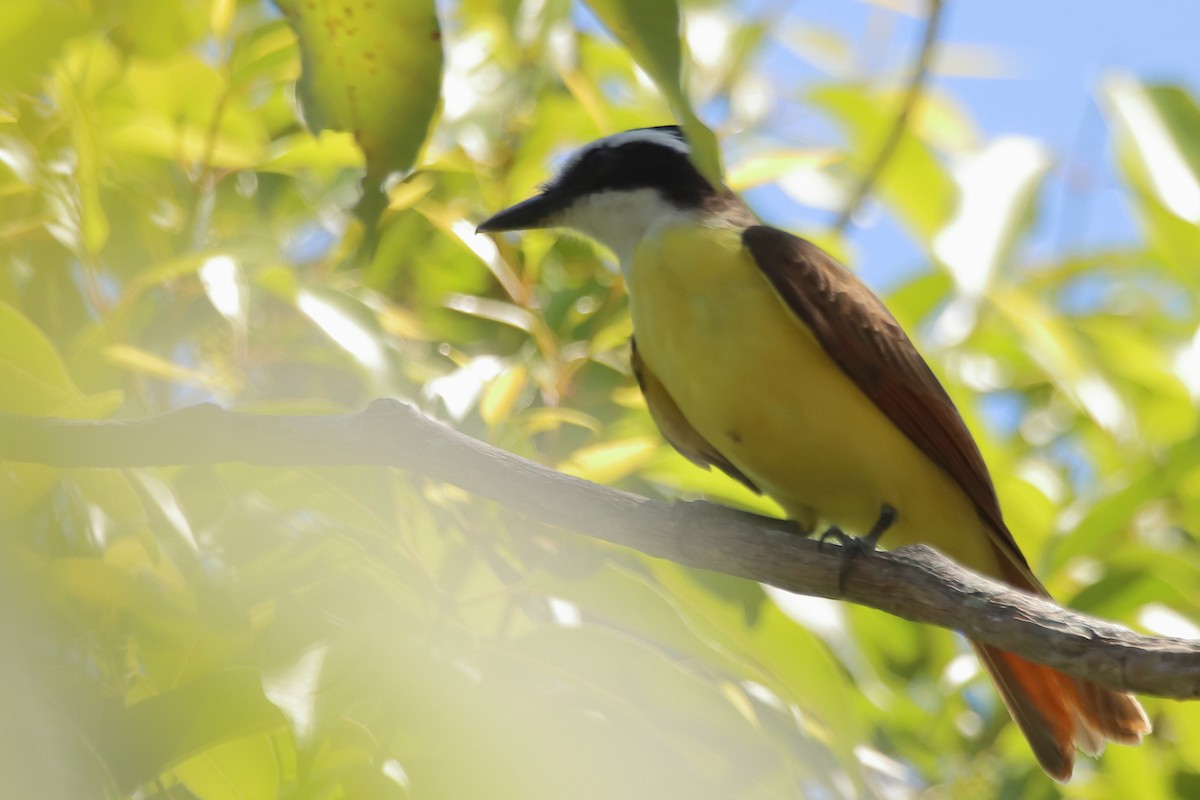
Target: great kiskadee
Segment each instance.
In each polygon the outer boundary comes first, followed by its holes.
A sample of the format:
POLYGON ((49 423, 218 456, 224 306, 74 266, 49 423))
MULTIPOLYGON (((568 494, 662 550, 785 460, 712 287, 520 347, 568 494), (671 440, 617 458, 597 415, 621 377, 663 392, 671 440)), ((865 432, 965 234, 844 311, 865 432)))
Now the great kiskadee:
MULTIPOLYGON (((860 280, 811 242, 760 223, 739 197, 723 186, 713 186, 691 163, 688 144, 678 127, 668 126, 620 132, 581 148, 538 195, 494 215, 478 227, 482 233, 565 226, 609 247, 618 257, 628 286, 634 330, 633 369, 657 426, 676 449, 700 466, 715 466, 746 485, 777 500, 806 535, 825 525, 894 546, 925 542, 963 564, 1026 591, 1047 596, 1006 526, 993 485, 979 449, 947 393, 886 307, 860 280)), ((1045 771, 1058 781, 1070 778, 1077 748, 1098 754, 1107 740, 1133 744, 1151 727, 1137 700, 984 644, 971 643, 1045 771)))

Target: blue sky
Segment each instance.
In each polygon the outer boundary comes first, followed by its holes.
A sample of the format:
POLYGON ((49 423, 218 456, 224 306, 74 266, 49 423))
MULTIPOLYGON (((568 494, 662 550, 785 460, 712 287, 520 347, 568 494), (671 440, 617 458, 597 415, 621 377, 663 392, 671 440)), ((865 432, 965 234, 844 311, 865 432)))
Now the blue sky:
MULTIPOLYGON (((949 45, 976 45, 1001 54, 1011 69, 1007 78, 934 77, 934 83, 958 100, 987 137, 1015 134, 1032 136, 1049 145, 1057 160, 1042 192, 1040 224, 1030 237, 1026 254, 1030 258, 1043 258, 1133 241, 1137 233, 1115 173, 1105 120, 1096 100, 1101 79, 1117 70, 1131 73, 1149 82, 1179 83, 1194 93, 1200 88, 1200 4, 1183 0, 1003 0, 947 0, 940 40, 949 45)), ((788 20, 838 31, 859 52, 869 47, 868 63, 881 68, 901 68, 911 63, 924 21, 890 13, 865 0, 824 0, 804 3, 747 2, 742 5, 750 13, 784 6, 788 20), (881 44, 878 33, 881 27, 891 31, 881 44)), ((879 219, 850 233, 860 263, 855 265, 873 285, 882 289, 921 265, 925 258, 893 223, 879 219)), ((778 206, 779 195, 763 192, 751 198, 770 221, 794 228, 828 221, 828 215, 778 206)), ((793 71, 798 81, 828 78, 796 59, 778 66, 793 71)), ((797 129, 800 138, 821 130, 819 121, 797 129)))

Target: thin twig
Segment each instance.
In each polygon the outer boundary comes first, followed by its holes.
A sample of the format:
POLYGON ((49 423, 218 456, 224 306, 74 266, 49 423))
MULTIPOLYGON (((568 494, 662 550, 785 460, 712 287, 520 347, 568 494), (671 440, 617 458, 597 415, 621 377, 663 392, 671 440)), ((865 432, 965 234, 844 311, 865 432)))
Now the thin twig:
POLYGON ((930 7, 918 56, 906 92, 888 135, 870 166, 863 175, 853 194, 835 224, 836 230, 843 231, 849 223, 859 206, 867 197, 896 150, 906 129, 909 117, 923 91, 935 50, 943 9, 943 0, 929 0, 930 7))

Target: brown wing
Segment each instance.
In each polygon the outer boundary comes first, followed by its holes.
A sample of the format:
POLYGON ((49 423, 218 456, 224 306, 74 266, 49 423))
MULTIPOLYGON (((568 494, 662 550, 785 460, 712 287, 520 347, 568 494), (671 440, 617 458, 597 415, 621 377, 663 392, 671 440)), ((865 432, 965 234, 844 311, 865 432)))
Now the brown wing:
MULTIPOLYGON (((744 243, 785 304, 811 329, 818 340, 849 377, 922 451, 957 481, 996 534, 991 541, 999 556, 1003 577, 1013 585, 1046 595, 1004 524, 990 476, 974 441, 948 395, 891 314, 861 282, 815 245, 775 229, 756 225, 744 231, 744 243)), ((1152 727, 1135 698, 1059 672, 988 645, 971 642, 1045 771, 1058 780, 1067 780, 1072 772, 1076 747, 1097 754, 1106 739, 1135 745, 1152 727)))
POLYGON ((668 442, 678 451, 692 462, 707 469, 710 465, 715 466, 756 493, 761 493, 758 488, 699 433, 687 420, 665 387, 640 358, 635 340, 631 340, 631 364, 653 419, 668 442))
POLYGON ((861 281, 818 247, 799 237, 763 225, 746 228, 742 241, 783 301, 813 332, 822 347, 871 400, 883 411, 912 442, 959 483, 996 534, 995 545, 1017 569, 1005 569, 1005 577, 1017 585, 1043 592, 1004 523, 991 479, 977 446, 949 396, 898 323, 882 303, 861 281))

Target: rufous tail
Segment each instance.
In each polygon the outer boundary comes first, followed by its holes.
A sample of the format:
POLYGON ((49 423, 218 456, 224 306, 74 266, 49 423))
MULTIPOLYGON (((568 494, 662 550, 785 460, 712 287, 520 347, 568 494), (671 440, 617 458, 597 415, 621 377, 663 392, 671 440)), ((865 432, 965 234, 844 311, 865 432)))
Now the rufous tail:
POLYGON ((1023 733, 1044 770, 1055 780, 1066 781, 1072 776, 1076 747, 1091 755, 1099 755, 1107 741, 1136 745, 1151 729, 1150 722, 1138 701, 1129 695, 1104 688, 1087 680, 1076 678, 1022 658, 1012 653, 973 641, 972 645, 996 686, 1010 713, 1023 733))
MULTIPOLYGON (((1134 696, 1105 688, 1085 679, 1077 678, 988 645, 970 641, 997 688, 1008 710, 1027 740, 1044 770, 1057 781, 1065 782, 1072 776, 1076 748, 1090 755, 1099 755, 1108 741, 1137 745, 1143 736, 1151 732, 1151 723, 1134 696)), ((1007 549, 996 546, 1001 579, 1023 590, 1049 598, 1049 594, 1017 552, 1020 563, 1010 556, 1007 549)))

